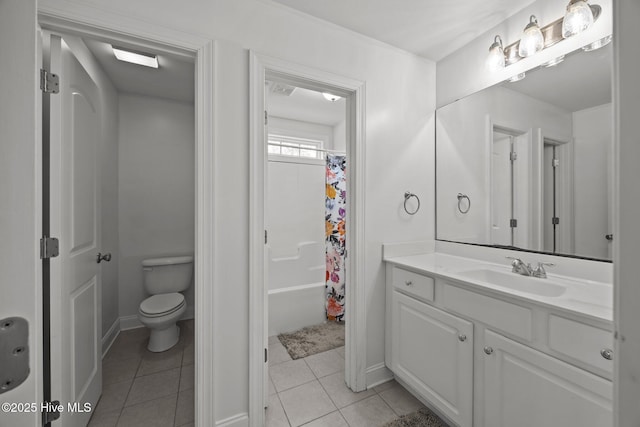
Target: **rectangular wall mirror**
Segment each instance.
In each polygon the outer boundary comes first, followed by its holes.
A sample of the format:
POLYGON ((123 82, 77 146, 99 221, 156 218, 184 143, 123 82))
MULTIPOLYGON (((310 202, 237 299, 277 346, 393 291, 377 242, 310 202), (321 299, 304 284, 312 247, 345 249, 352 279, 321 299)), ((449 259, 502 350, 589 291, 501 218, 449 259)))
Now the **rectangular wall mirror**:
POLYGON ((469 243, 606 260, 611 260, 612 240, 613 149, 612 72, 612 48, 610 44, 595 51, 578 50, 568 55, 557 65, 529 71, 524 79, 516 82, 505 82, 483 90, 438 109, 436 113, 436 162, 437 240, 469 243))

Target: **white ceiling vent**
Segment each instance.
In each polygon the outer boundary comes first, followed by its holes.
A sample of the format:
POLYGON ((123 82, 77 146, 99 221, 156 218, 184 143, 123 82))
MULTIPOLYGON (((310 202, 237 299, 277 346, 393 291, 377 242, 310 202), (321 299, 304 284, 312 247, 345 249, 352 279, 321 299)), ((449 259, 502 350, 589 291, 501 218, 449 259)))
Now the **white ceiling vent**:
POLYGON ((276 82, 270 82, 269 87, 269 89, 271 93, 285 96, 289 96, 295 91, 296 87, 282 83, 276 82))

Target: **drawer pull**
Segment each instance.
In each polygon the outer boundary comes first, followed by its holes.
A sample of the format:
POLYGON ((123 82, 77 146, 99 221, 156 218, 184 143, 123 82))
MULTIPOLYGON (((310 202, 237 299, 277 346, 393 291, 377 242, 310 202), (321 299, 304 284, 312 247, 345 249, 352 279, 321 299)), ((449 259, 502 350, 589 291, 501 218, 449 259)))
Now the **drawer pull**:
POLYGON ((484 351, 487 355, 491 355, 493 352, 494 351, 492 347, 488 346, 486 347, 484 347, 484 351))
POLYGON ((467 338, 465 334, 459 334, 458 337, 459 341, 464 342, 465 342, 467 338))
POLYGON ((605 348, 601 350, 600 353, 603 358, 607 360, 612 360, 613 356, 613 351, 610 349, 605 348))
POLYGON ((405 280, 405 285, 408 286, 413 286, 413 282, 411 280, 407 280, 406 282, 405 280))

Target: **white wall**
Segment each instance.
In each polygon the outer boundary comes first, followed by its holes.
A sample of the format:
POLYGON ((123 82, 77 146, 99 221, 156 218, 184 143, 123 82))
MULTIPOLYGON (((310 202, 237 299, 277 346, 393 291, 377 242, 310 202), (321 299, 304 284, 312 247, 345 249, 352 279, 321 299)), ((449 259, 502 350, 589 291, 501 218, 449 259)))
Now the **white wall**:
POLYGON ((497 72, 492 72, 485 66, 488 50, 496 35, 500 35, 506 46, 520 39, 525 25, 529 22, 530 15, 535 14, 542 27, 564 16, 567 2, 555 0, 538 0, 477 38, 465 46, 437 62, 437 105, 442 106, 504 80, 521 72, 532 69, 543 63, 611 34, 612 30, 612 0, 599 0, 595 2, 602 7, 602 13, 599 18, 589 30, 578 35, 562 41, 531 57, 522 60, 497 72))
MULTIPOLYGON (((299 243, 308 241, 323 242, 325 237, 324 233, 325 199, 325 169, 324 162, 306 163, 299 163, 268 160, 268 185, 266 197, 266 226, 269 233, 269 243, 272 258, 296 256, 299 243)), ((324 258, 318 258, 317 265, 324 264, 324 258)))
POLYGON ((178 3, 170 0, 93 0, 86 2, 67 0, 41 0, 41 8, 72 16, 83 16, 102 25, 107 21, 119 22, 135 33, 142 26, 151 24, 226 41, 217 43, 214 98, 216 111, 215 179, 216 183, 216 257, 215 290, 214 323, 216 396, 215 408, 218 421, 248 413, 248 295, 249 285, 248 214, 249 208, 248 49, 314 68, 324 70, 365 82, 365 180, 365 276, 362 282, 365 286, 367 327, 367 367, 376 367, 384 362, 384 271, 382 259, 382 242, 429 240, 434 238, 434 146, 435 64, 387 45, 270 2, 259 0, 192 0, 178 3), (403 194, 408 190, 418 194, 423 202, 420 212, 412 217, 402 210, 403 194))
MULTIPOLYGON (((143 288, 142 259, 181 254, 194 254, 194 158, 195 154, 194 109, 192 105, 137 95, 121 94, 119 98, 119 166, 118 198, 119 244, 119 304, 121 317, 137 315, 139 304, 147 295, 143 288)), ((193 307, 193 287, 186 292, 188 307, 193 307)))
MULTIPOLYGON (((442 108, 438 112, 436 121, 437 145, 437 180, 438 184, 437 199, 438 239, 478 243, 489 243, 491 238, 488 227, 490 220, 490 188, 488 184, 491 171, 489 160, 491 145, 488 119, 495 125, 523 133, 532 129, 541 128, 545 136, 564 141, 569 141, 571 137, 571 113, 560 108, 503 87, 498 87, 479 92, 442 108), (460 192, 468 195, 471 200, 471 208, 467 214, 460 213, 457 208, 457 196, 460 192)), ((518 158, 523 162, 528 161, 523 155, 518 158)), ((521 226, 526 225, 526 221, 522 221, 521 226)))
POLYGON ((112 256, 111 261, 101 263, 102 283, 102 333, 104 337, 119 317, 119 296, 118 281, 119 259, 118 206, 118 93, 114 85, 80 38, 73 36, 66 35, 62 37, 73 50, 74 54, 96 84, 99 92, 99 103, 97 107, 102 131, 99 156, 101 180, 100 201, 102 247, 98 249, 103 253, 111 252, 112 256))
POLYGON ((333 148, 334 150, 342 152, 346 152, 346 120, 344 120, 339 123, 333 127, 333 139, 334 143, 333 148))
POLYGON ((598 258, 608 258, 610 242, 605 239, 606 234, 612 233, 612 220, 609 215, 611 180, 613 173, 609 167, 611 160, 613 145, 613 113, 611 103, 573 113, 574 157, 574 195, 575 253, 598 258))

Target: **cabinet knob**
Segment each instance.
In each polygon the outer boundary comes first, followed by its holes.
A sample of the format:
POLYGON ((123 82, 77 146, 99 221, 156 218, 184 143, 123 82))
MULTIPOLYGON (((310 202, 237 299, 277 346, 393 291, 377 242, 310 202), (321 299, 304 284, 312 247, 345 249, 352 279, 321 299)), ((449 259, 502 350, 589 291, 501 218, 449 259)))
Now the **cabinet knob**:
POLYGON ((484 351, 487 355, 491 355, 493 352, 494 351, 492 347, 488 346, 486 346, 485 348, 484 346, 484 351))
POLYGON ((463 342, 466 341, 467 338, 465 334, 459 334, 458 337, 459 341, 463 342))
POLYGON ((405 280, 405 285, 408 286, 413 286, 413 282, 411 280, 407 280, 406 282, 405 280))
POLYGON ((605 348, 600 351, 601 356, 607 360, 612 360, 613 356, 613 351, 610 349, 605 348))

